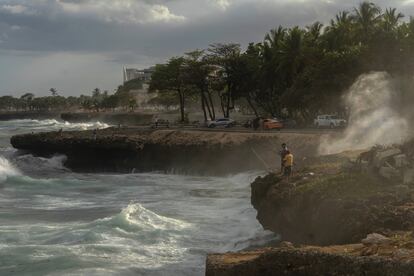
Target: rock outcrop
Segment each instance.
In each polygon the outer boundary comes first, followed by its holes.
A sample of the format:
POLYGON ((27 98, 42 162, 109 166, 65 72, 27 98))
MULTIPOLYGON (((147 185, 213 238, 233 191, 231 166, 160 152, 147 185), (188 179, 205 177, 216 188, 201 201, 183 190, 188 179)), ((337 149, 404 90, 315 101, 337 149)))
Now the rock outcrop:
POLYGON ((301 276, 338 275, 385 276, 412 275, 414 270, 414 250, 412 233, 394 233, 392 238, 387 238, 389 242, 385 243, 364 244, 360 243, 341 246, 318 247, 302 246, 297 247, 289 246, 284 246, 276 248, 266 248, 258 250, 223 254, 210 254, 207 259, 206 268, 206 276, 243 276, 258 275, 263 276, 278 275, 301 276))
POLYGON ((407 230, 414 226, 414 189, 404 185, 396 185, 371 175, 362 173, 343 172, 335 175, 321 176, 317 174, 311 175, 304 173, 298 174, 295 178, 293 183, 287 183, 275 175, 269 175, 263 178, 258 178, 252 185, 252 203, 258 212, 257 218, 265 228, 281 235, 282 239, 301 244, 325 245, 350 243, 358 241, 369 233, 386 230, 407 230))
POLYGON ((414 270, 414 188, 412 179, 407 181, 407 172, 411 171, 414 163, 414 140, 401 146, 383 147, 374 147, 371 151, 360 153, 352 152, 329 156, 306 159, 307 167, 296 172, 289 182, 278 175, 272 174, 257 178, 252 185, 252 203, 258 212, 257 217, 263 227, 281 235, 284 246, 236 253, 208 255, 206 275, 210 276, 277 275, 412 275, 414 270), (304 245, 294 247, 291 242, 304 245))
POLYGON ((320 136, 313 134, 295 134, 287 133, 273 134, 241 133, 210 131, 160 130, 155 130, 135 128, 111 128, 98 131, 95 138, 93 131, 55 132, 12 136, 11 143, 17 149, 28 151, 37 155, 46 156, 56 154, 63 154, 67 156, 66 166, 75 171, 105 172, 160 171, 181 172, 199 174, 228 174, 252 170, 263 170, 267 166, 277 168, 280 163, 277 153, 281 143, 288 140, 293 148, 304 156, 312 156, 316 154, 318 144, 320 136))

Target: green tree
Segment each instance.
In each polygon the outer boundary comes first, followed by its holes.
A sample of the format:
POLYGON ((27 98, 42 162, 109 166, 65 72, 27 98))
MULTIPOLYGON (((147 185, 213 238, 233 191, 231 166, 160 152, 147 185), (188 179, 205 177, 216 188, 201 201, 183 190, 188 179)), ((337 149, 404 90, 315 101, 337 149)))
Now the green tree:
POLYGON ((353 18, 356 24, 358 35, 360 41, 365 42, 369 41, 374 34, 375 33, 375 29, 381 21, 381 8, 373 3, 365 1, 360 4, 358 8, 354 8, 354 14, 353 18))
POLYGON ((197 92, 199 95, 201 105, 201 109, 203 112, 205 122, 209 119, 215 120, 215 111, 210 88, 209 85, 209 77, 214 71, 214 67, 209 63, 204 54, 206 52, 203 50, 195 50, 195 51, 187 53, 186 54, 182 72, 183 79, 187 86, 190 91, 197 92))
POLYGON ((56 88, 50 88, 49 91, 51 92, 52 96, 58 96, 58 93, 56 88))
POLYGON ((163 64, 157 65, 151 79, 150 86, 149 90, 153 92, 155 91, 161 93, 158 97, 151 102, 154 103, 159 103, 163 102, 162 98, 165 97, 166 103, 171 106, 171 93, 175 93, 178 99, 178 103, 180 108, 180 121, 183 122, 186 120, 185 111, 185 107, 186 97, 189 91, 185 86, 183 73, 185 60, 184 57, 176 57, 169 60, 167 64, 163 64))

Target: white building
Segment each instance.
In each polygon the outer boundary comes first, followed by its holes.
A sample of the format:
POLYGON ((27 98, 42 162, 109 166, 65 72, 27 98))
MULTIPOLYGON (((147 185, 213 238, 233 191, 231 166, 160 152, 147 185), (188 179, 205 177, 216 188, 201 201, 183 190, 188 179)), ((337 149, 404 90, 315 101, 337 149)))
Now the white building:
POLYGON ((149 82, 151 79, 152 73, 154 72, 155 68, 156 67, 149 67, 151 68, 141 70, 133 68, 128 68, 124 67, 123 70, 123 79, 124 83, 131 80, 135 79, 139 79, 145 82, 149 82))

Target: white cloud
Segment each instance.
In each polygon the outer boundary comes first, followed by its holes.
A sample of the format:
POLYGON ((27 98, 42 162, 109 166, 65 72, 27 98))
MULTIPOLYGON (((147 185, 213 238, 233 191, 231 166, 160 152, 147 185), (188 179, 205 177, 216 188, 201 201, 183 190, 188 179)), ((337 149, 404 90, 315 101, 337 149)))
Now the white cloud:
POLYGON ((26 6, 22 5, 11 5, 5 4, 0 7, 0 10, 13 14, 34 14, 34 11, 30 9, 26 6))
POLYGON ((127 23, 139 23, 170 22, 177 22, 184 21, 186 17, 173 14, 167 6, 158 4, 149 4, 145 1, 127 0, 87 0, 83 1, 69 0, 56 0, 59 9, 63 12, 69 14, 81 16, 92 17, 108 22, 127 23))
POLYGON ((231 5, 230 0, 214 0, 215 3, 220 9, 225 10, 231 5))
POLYGON ((9 28, 13 31, 18 31, 22 29, 22 27, 18 25, 13 25, 9 28))

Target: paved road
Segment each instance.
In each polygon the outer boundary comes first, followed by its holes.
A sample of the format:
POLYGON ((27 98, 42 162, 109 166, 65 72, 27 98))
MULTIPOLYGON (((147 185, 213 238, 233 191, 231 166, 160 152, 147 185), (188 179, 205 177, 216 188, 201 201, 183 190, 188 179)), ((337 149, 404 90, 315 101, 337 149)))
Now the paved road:
MULTIPOLYGON (((201 127, 183 126, 185 127, 179 126, 170 126, 169 128, 161 127, 155 128, 158 129, 182 130, 189 131, 193 131, 216 132, 223 132, 246 133, 269 133, 273 134, 282 133, 286 133, 309 134, 323 134, 340 133, 344 131, 344 129, 327 129, 305 128, 293 128, 278 130, 260 130, 254 131, 253 129, 249 129, 242 127, 237 126, 230 128, 219 127, 213 128, 201 127)), ((150 127, 152 126, 144 125, 141 126, 129 127, 127 128, 151 129, 155 129, 150 127)))

